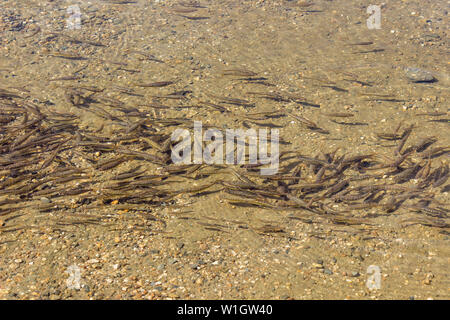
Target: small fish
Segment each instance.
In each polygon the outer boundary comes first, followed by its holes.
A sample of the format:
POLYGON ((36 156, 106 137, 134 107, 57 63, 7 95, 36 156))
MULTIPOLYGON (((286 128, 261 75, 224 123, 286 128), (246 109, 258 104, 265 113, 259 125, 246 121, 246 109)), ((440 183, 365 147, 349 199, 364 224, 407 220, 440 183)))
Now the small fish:
POLYGON ((428 120, 428 122, 438 122, 450 124, 450 119, 430 119, 432 120, 428 120))
POLYGON ((357 83, 361 85, 362 86, 372 87, 372 84, 371 83, 358 80, 352 79, 343 79, 343 80, 348 82, 357 83))
POLYGON ((334 123, 342 125, 359 126, 363 126, 368 125, 367 123, 359 122, 346 122, 338 121, 334 119, 329 120, 333 122, 334 122, 334 123))
POLYGON ((353 54, 359 54, 372 53, 376 53, 385 51, 385 49, 375 49, 366 51, 353 52, 353 54))
POLYGON ((141 87, 164 87, 169 85, 174 84, 174 81, 159 81, 161 82, 145 83, 137 83, 134 85, 141 87))
POLYGON ((351 113, 340 112, 336 112, 334 113, 323 113, 324 115, 332 117, 341 117, 345 118, 348 117, 352 117, 355 115, 351 113))
POLYGON ((79 76, 65 76, 67 77, 62 77, 49 79, 49 81, 61 81, 78 80, 82 78, 79 76))
POLYGON ((139 73, 142 71, 137 69, 132 69, 120 67, 116 70, 119 70, 131 73, 139 73))
POLYGON ((202 102, 204 101, 200 102, 200 104, 205 105, 208 107, 215 109, 221 112, 230 112, 229 110, 222 106, 208 102, 202 102))
POLYGON ((34 28, 34 30, 28 35, 24 36, 24 38, 30 38, 34 36, 40 32, 41 30, 41 29, 37 24, 34 28))
POLYGON ((198 11, 198 9, 196 8, 188 8, 178 7, 174 7, 176 8, 172 8, 171 11, 178 13, 184 13, 182 14, 191 13, 198 11))
POLYGON ((290 113, 288 115, 292 117, 305 125, 309 129, 314 130, 320 133, 328 134, 329 132, 326 130, 322 129, 315 124, 315 123, 308 119, 302 116, 298 116, 290 113))
POLYGON ((419 113, 415 115, 418 116, 428 116, 435 117, 444 116, 448 114, 444 112, 428 112, 426 113, 419 113))
POLYGON ((195 17, 183 15, 180 14, 179 16, 186 18, 190 20, 203 20, 211 18, 209 17, 195 17))
POLYGON ((309 7, 315 4, 310 2, 304 1, 289 1, 285 3, 285 4, 291 7, 299 7, 304 8, 309 7))
POLYGON ((64 53, 55 52, 51 52, 47 54, 47 55, 55 57, 67 59, 72 60, 88 60, 88 58, 76 54, 64 53))
POLYGON ((210 95, 214 98, 218 100, 223 103, 231 104, 240 106, 249 107, 254 107, 255 105, 249 101, 242 99, 233 98, 223 97, 212 95, 210 95))
POLYGON ((132 157, 127 156, 123 156, 118 158, 105 161, 97 165, 96 169, 102 171, 114 168, 115 167, 124 162, 132 159, 132 157))
POLYGON ((69 42, 76 43, 83 43, 88 44, 94 46, 104 47, 105 45, 99 42, 92 41, 80 39, 75 38, 61 33, 57 33, 53 32, 51 34, 53 35, 60 36, 67 39, 69 42))
POLYGON ((330 85, 323 85, 320 87, 325 87, 330 88, 336 91, 341 92, 350 92, 346 89, 340 88, 336 86, 330 85))
POLYGON ((248 77, 252 77, 257 76, 257 73, 254 72, 249 70, 243 69, 225 69, 227 70, 223 70, 222 75, 227 76, 231 76, 248 77))
POLYGON ((374 43, 370 41, 366 41, 368 42, 361 42, 351 43, 347 45, 354 46, 362 46, 371 45, 374 43))
POLYGON ((127 53, 133 53, 138 54, 144 57, 148 60, 161 63, 164 63, 164 61, 158 59, 153 55, 140 51, 136 50, 128 50, 127 53))

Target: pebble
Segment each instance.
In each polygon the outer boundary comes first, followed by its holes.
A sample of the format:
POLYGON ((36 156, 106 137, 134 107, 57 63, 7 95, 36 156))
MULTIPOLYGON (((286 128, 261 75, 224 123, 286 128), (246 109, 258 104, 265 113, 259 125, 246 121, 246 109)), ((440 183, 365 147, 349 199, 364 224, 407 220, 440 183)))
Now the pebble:
POLYGON ((51 202, 50 199, 49 199, 45 197, 41 197, 40 201, 47 204, 51 202))
POLYGON ((199 265, 205 265, 206 263, 202 260, 198 260, 197 263, 199 265))
POLYGON ((197 264, 191 264, 190 267, 194 270, 198 269, 199 267, 199 265, 197 264))
POLYGON ((161 271, 165 269, 165 264, 161 264, 157 266, 157 270, 161 271))
POLYGON ((354 272, 351 272, 351 277, 359 277, 360 275, 360 273, 356 271, 352 271, 354 272))
POLYGON ((99 262, 99 260, 97 259, 91 259, 86 262, 86 263, 90 264, 94 264, 99 262))
POLYGON ((407 67, 405 71, 405 74, 408 79, 413 82, 432 82, 436 80, 434 76, 428 71, 418 68, 407 67))
POLYGON ((334 273, 332 271, 328 269, 324 269, 324 271, 323 272, 328 275, 332 275, 334 273))

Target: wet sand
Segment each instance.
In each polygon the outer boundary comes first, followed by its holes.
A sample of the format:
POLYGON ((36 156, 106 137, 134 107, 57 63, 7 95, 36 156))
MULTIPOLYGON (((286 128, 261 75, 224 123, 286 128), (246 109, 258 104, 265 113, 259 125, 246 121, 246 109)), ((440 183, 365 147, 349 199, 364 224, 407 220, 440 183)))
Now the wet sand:
POLYGON ((2 2, 0 25, 0 298, 17 299, 449 299, 449 230, 448 207, 449 141, 447 7, 443 1, 403 1, 381 5, 381 29, 367 28, 367 1, 316 1, 311 5, 295 1, 201 1, 197 4, 172 1, 137 1, 133 3, 54 1, 2 2), (240 165, 176 165, 171 162, 171 134, 178 128, 193 130, 193 121, 201 121, 205 129, 278 129, 280 138, 280 166, 276 176, 261 176, 259 169, 240 165), (77 5, 81 13, 80 29, 68 29, 68 6, 77 5), (379 290, 367 285, 370 268, 379 271, 379 290), (416 82, 410 73, 415 67, 435 79, 416 82))

